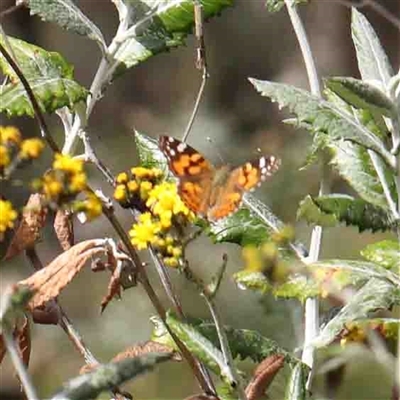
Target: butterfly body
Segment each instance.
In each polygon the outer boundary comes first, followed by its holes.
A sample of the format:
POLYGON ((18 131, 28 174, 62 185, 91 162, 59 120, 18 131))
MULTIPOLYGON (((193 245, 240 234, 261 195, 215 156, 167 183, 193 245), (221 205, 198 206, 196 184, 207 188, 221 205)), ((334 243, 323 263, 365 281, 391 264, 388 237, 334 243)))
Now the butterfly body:
POLYGON ((277 170, 280 164, 280 160, 273 156, 263 157, 235 168, 228 165, 222 165, 216 168, 202 155, 187 144, 168 136, 161 136, 159 140, 159 146, 167 158, 169 169, 179 179, 178 192, 182 200, 188 208, 198 215, 211 220, 217 220, 225 217, 236 211, 239 207, 244 193, 254 189, 263 181, 277 170))

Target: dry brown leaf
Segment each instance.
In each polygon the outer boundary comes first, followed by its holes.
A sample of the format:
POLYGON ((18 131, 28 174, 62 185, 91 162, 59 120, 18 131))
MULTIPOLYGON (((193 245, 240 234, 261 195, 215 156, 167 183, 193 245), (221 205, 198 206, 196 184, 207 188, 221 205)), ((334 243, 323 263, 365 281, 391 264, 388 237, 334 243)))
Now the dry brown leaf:
POLYGON ((38 271, 27 279, 18 282, 18 285, 25 285, 35 292, 33 297, 28 304, 28 308, 32 310, 43 305, 48 301, 56 297, 71 281, 84 266, 86 261, 98 254, 105 252, 105 241, 100 239, 92 239, 77 244, 57 257, 46 267, 38 271))
POLYGON ((103 312, 111 300, 115 297, 121 298, 120 272, 120 268, 116 268, 111 276, 111 278, 108 286, 108 290, 106 296, 102 299, 101 306, 101 313, 103 312))
POLYGON ((39 194, 32 194, 29 198, 27 203, 24 208, 18 228, 17 228, 5 255, 4 260, 9 259, 19 254, 25 249, 33 246, 40 237, 40 232, 45 223, 48 211, 47 207, 43 206, 43 196, 39 194))
POLYGON ((268 357, 261 362, 257 367, 253 374, 252 378, 245 390, 247 400, 256 400, 262 397, 269 386, 272 382, 278 372, 283 366, 285 357, 282 355, 277 354, 268 357))
POLYGON ((72 214, 65 210, 59 209, 56 214, 53 226, 57 237, 60 244, 63 250, 68 250, 73 246, 74 242, 74 231, 73 227, 72 214))
POLYGON ((17 328, 15 332, 15 336, 18 346, 21 358, 27 368, 29 364, 31 349, 31 344, 30 327, 28 318, 25 317, 24 322, 22 326, 17 328))
POLYGON ((141 344, 134 345, 127 348, 122 352, 117 354, 116 356, 112 358, 111 362, 116 362, 128 358, 133 358, 144 355, 150 353, 173 353, 173 357, 171 359, 175 361, 182 361, 181 355, 177 354, 174 349, 166 345, 162 344, 152 341, 148 341, 141 344))

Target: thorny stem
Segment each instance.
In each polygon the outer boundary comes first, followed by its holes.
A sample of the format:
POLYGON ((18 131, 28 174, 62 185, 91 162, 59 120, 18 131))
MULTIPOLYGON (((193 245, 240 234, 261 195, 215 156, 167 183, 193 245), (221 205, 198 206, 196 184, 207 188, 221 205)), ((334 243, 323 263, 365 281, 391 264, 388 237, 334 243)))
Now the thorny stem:
MULTIPOLYGON (((314 95, 321 96, 320 86, 318 76, 311 49, 306 33, 295 4, 293 0, 285 0, 286 7, 293 27, 301 49, 307 73, 311 91, 314 95)), ((319 302, 317 298, 307 298, 305 306, 305 329, 304 348, 302 356, 302 361, 310 367, 311 371, 307 386, 310 387, 314 361, 314 351, 312 342, 319 332, 319 302)), ((312 232, 310 243, 310 253, 308 260, 310 263, 318 260, 320 252, 323 230, 321 226, 315 226, 312 232)), ((319 194, 325 194, 329 192, 329 184, 326 155, 321 161, 322 165, 322 174, 319 194)))
POLYGON ((25 392, 26 396, 29 400, 39 400, 36 391, 22 359, 21 359, 12 334, 7 323, 4 323, 2 327, 2 334, 4 342, 18 375, 25 392))
POLYGON ((20 80, 22 85, 24 88, 30 101, 36 118, 40 128, 42 137, 46 140, 50 148, 55 152, 59 152, 59 148, 52 137, 49 131, 43 115, 41 111, 40 107, 32 90, 27 80, 17 64, 3 45, 0 42, 0 51, 13 70, 20 80))

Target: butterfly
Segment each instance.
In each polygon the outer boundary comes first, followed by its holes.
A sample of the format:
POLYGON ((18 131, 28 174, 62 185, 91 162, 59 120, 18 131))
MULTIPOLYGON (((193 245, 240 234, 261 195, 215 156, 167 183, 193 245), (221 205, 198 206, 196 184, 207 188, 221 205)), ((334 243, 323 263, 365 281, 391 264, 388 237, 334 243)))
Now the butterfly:
POLYGON ((204 217, 211 221, 215 221, 226 217, 235 212, 240 207, 244 193, 253 190, 274 173, 280 166, 280 160, 273 156, 263 157, 235 168, 225 165, 214 167, 204 156, 187 144, 169 136, 160 136, 159 141, 159 147, 166 157, 170 171, 178 178, 178 193, 185 205, 198 216, 204 217))

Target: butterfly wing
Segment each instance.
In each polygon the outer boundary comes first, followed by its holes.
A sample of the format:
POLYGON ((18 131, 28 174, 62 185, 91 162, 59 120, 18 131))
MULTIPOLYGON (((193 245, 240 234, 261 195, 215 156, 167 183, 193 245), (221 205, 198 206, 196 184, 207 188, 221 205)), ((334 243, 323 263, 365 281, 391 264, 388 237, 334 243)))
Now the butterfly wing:
POLYGON ((182 200, 190 210, 199 215, 206 215, 208 207, 212 184, 213 176, 215 172, 215 168, 198 152, 190 146, 183 142, 168 136, 161 136, 159 140, 159 146, 167 158, 169 169, 179 179, 178 192, 182 200))
POLYGON ((217 220, 228 216, 234 212, 240 207, 244 193, 253 190, 274 173, 279 168, 280 160, 273 156, 262 157, 258 160, 247 163, 231 171, 224 185, 214 187, 210 196, 210 203, 207 215, 209 220, 217 220))

